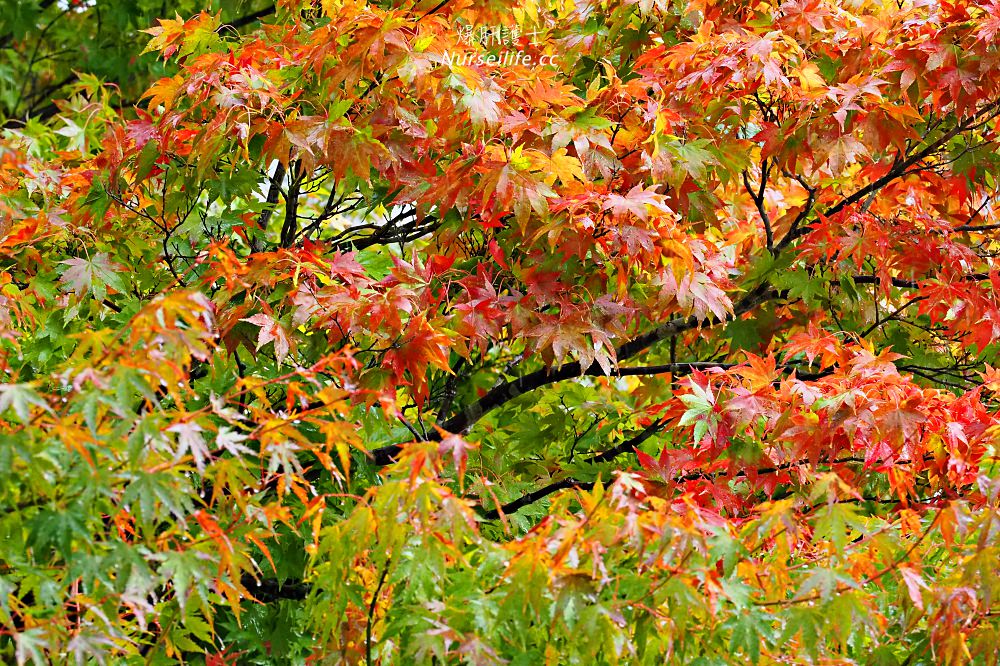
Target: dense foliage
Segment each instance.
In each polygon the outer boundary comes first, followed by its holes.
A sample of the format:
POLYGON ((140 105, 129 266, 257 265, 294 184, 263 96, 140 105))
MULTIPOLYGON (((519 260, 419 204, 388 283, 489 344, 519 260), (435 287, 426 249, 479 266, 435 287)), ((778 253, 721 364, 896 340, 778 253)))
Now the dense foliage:
POLYGON ((999 355, 1000 6, 996 1, 456 0, 241 3, 135 0, 6 0, 0 22, 0 593, 0 659, 22 663, 694 663, 995 663, 1000 634, 1000 480, 997 474, 999 355))

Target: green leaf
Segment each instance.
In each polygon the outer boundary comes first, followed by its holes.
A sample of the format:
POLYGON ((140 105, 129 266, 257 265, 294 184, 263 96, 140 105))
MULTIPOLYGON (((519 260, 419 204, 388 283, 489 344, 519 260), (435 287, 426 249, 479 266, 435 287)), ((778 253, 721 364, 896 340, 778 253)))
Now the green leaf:
POLYGON ((860 534, 865 534, 865 521, 857 515, 857 510, 853 505, 843 502, 835 502, 828 505, 818 513, 819 516, 815 524, 813 542, 830 541, 834 546, 837 553, 846 553, 846 545, 860 534))
POLYGON ((22 383, 20 384, 0 384, 0 414, 12 408, 20 423, 27 424, 31 419, 31 406, 40 407, 46 411, 52 412, 48 404, 29 384, 22 383))
POLYGON ((751 663, 759 663, 761 652, 761 642, 771 634, 771 628, 767 618, 757 611, 744 610, 726 623, 727 628, 731 629, 730 649, 734 652, 741 649, 750 659, 751 663))
POLYGON ((18 666, 29 662, 41 666, 50 663, 45 653, 51 647, 47 639, 45 627, 35 627, 13 634, 16 647, 15 653, 18 666))
POLYGON ((109 286, 120 292, 126 291, 125 283, 122 275, 126 272, 123 266, 111 262, 107 253, 100 252, 95 254, 90 258, 74 258, 65 260, 59 263, 70 267, 63 270, 61 280, 66 290, 75 292, 79 296, 89 292, 99 301, 105 298, 109 286))

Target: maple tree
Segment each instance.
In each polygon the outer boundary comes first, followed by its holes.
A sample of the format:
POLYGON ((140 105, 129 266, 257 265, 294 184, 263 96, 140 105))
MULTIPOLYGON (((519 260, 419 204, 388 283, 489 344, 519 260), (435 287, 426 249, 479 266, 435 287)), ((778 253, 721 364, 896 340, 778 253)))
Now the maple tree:
POLYGON ((1000 176, 1000 4, 982 2, 539 0, 197 4, 40 2, 19 2, 0 32, 0 78, 23 82, 0 95, 4 129, 0 146, 0 656, 16 663, 688 663, 995 663, 1000 623, 1000 479, 997 474, 1000 308, 997 181, 1000 176), (108 34, 99 11, 132 26, 149 16, 141 45, 108 34), (60 51, 72 39, 95 50, 84 64, 60 51))

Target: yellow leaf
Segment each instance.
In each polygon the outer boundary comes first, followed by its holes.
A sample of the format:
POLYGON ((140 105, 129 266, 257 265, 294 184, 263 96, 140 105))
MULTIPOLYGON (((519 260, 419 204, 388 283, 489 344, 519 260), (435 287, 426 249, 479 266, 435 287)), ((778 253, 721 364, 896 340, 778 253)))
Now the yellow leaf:
POLYGON ((549 174, 545 179, 546 184, 552 185, 557 177, 563 184, 567 184, 575 180, 582 182, 586 179, 580 163, 576 157, 568 155, 565 149, 561 149, 553 154, 549 159, 548 169, 549 174))
POLYGON ((819 88, 825 87, 827 84, 820 73, 818 67, 812 63, 806 63, 794 72, 800 83, 805 90, 813 90, 819 88))
POLYGON ((178 91, 183 83, 183 79, 179 74, 171 78, 162 78, 154 84, 144 93, 143 97, 150 97, 149 107, 152 111, 162 104, 164 111, 169 111, 173 101, 178 91))

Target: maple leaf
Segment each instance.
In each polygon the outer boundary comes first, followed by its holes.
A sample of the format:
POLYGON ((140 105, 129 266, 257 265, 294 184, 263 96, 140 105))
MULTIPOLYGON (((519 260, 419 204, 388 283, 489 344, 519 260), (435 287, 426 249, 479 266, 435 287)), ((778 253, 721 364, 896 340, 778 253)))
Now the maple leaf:
POLYGON ((161 51, 165 59, 175 54, 181 57, 209 49, 219 42, 220 38, 217 29, 219 25, 218 15, 214 16, 206 12, 202 12, 196 16, 186 21, 177 13, 175 19, 160 19, 159 25, 141 31, 153 36, 142 53, 161 51))
POLYGON ((549 169, 553 179, 557 179, 566 184, 576 181, 581 182, 585 182, 586 178, 579 160, 576 158, 567 154, 565 149, 559 149, 553 153, 550 157, 549 169))
POLYGON ((451 454, 455 467, 457 471, 460 485, 464 484, 464 478, 470 449, 476 448, 461 437, 457 435, 445 435, 442 439, 438 447, 439 455, 451 454))
POLYGON ((100 251, 89 258, 72 258, 59 262, 69 267, 63 270, 60 280, 64 286, 80 296, 90 291, 97 300, 103 300, 107 293, 107 286, 121 292, 127 290, 122 276, 126 272, 124 267, 111 261, 109 254, 100 251))
POLYGON ((556 192, 545 182, 545 177, 541 170, 544 157, 531 152, 524 155, 520 146, 512 153, 510 163, 504 165, 496 175, 496 193, 500 202, 513 208, 516 218, 523 222, 532 211, 539 215, 545 215, 548 211, 548 199, 556 196, 556 192))
POLYGON ((979 28, 976 34, 978 40, 987 43, 994 43, 995 38, 1000 32, 1000 2, 993 0, 982 8, 986 11, 986 15, 979 25, 979 28))
POLYGON ((827 163, 831 173, 836 174, 843 171, 846 166, 855 163, 859 156, 863 156, 867 154, 867 148, 855 137, 849 135, 845 135, 837 138, 829 143, 826 154, 827 156, 827 163))
POLYGON ((813 63, 805 63, 793 71, 793 74, 799 79, 800 83, 805 90, 810 90, 821 89, 826 86, 826 82, 822 76, 817 66, 813 63))
POLYGON ((918 609, 923 610, 924 606, 923 595, 922 591, 929 588, 916 568, 910 565, 904 565, 899 567, 899 572, 906 586, 910 598, 918 609))
POLYGON ((550 351, 554 362, 561 362, 571 353, 579 360, 581 368, 588 369, 596 362, 606 375, 610 375, 616 360, 615 348, 607 333, 590 320, 582 311, 569 310, 562 315, 542 317, 540 322, 530 329, 526 334, 535 339, 535 347, 546 352, 550 351))
POLYGON ((290 441, 271 442, 267 448, 269 458, 267 471, 271 474, 280 474, 284 476, 289 476, 294 474, 302 475, 304 471, 297 454, 302 449, 299 445, 290 441))
POLYGON ((221 427, 217 434, 215 443, 217 447, 222 449, 237 457, 247 454, 252 455, 253 451, 241 443, 250 438, 227 427, 221 427))
POLYGON ((422 316, 412 318, 407 324, 404 339, 385 355, 383 366, 390 369, 401 378, 405 372, 413 386, 418 402, 422 402, 426 398, 427 376, 427 368, 432 365, 446 372, 452 372, 448 363, 450 343, 448 336, 437 330, 422 316))
POLYGON ((270 315, 265 313, 260 313, 240 320, 260 327, 256 344, 256 350, 260 350, 265 344, 272 343, 277 361, 280 365, 287 356, 294 344, 282 325, 270 315))
POLYGON ((81 126, 69 118, 62 118, 64 126, 57 130, 56 133, 69 139, 69 148, 73 150, 77 150, 83 153, 87 153, 87 130, 85 125, 81 126))
POLYGON ((725 320, 728 314, 732 312, 733 306, 731 299, 707 274, 701 272, 685 273, 678 282, 672 270, 668 270, 661 273, 657 280, 661 287, 661 294, 666 298, 673 297, 681 308, 692 313, 698 320, 706 320, 710 312, 720 320, 725 320))
POLYGON ((148 107, 153 110, 162 105, 165 112, 169 111, 174 101, 181 89, 184 83, 184 78, 179 74, 172 77, 164 77, 148 88, 142 97, 149 98, 148 107))
POLYGON ((927 416, 919 408, 921 401, 919 397, 915 397, 899 405, 888 405, 878 410, 874 415, 880 422, 880 427, 886 435, 894 434, 906 440, 910 440, 918 434, 921 424, 927 421, 927 416))
POLYGON ((622 215, 630 212, 641 220, 648 220, 648 208, 662 212, 669 212, 669 208, 665 205, 663 196, 655 192, 655 188, 645 189, 641 185, 636 185, 625 195, 612 194, 608 196, 603 209, 611 211, 616 215, 622 215))
POLYGON ((48 404, 36 391, 30 384, 20 383, 22 384, 0 384, 0 414, 11 408, 22 423, 28 423, 32 415, 30 411, 32 406, 40 407, 50 411, 48 404))
POLYGON ((460 102, 460 107, 468 112, 474 125, 481 125, 485 124, 492 125, 498 123, 502 116, 501 104, 505 101, 500 90, 491 85, 481 89, 470 90, 461 95, 460 102))
POLYGON ((179 461, 189 453, 192 457, 199 472, 204 472, 206 464, 211 458, 211 454, 203 435, 204 430, 194 421, 182 421, 167 428, 166 431, 177 435, 177 445, 174 452, 174 460, 179 461))

